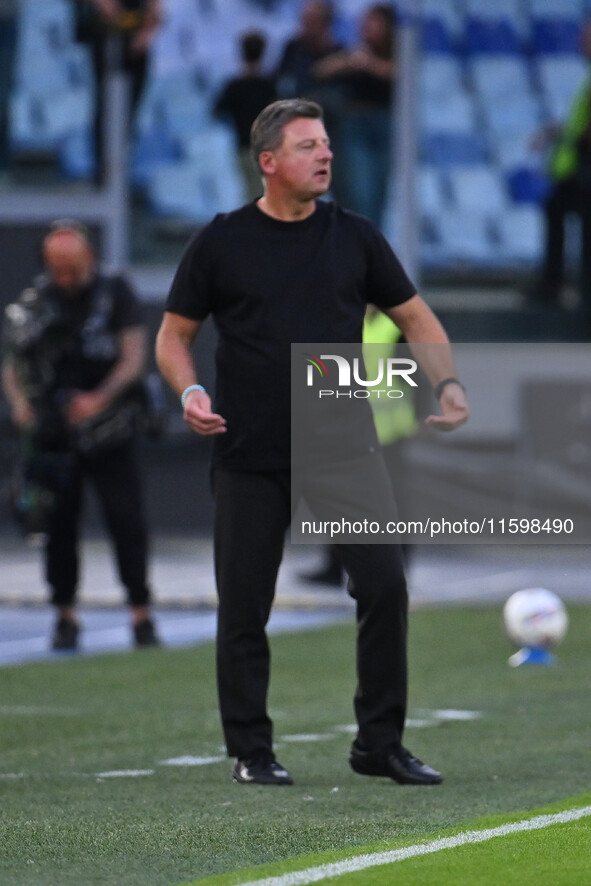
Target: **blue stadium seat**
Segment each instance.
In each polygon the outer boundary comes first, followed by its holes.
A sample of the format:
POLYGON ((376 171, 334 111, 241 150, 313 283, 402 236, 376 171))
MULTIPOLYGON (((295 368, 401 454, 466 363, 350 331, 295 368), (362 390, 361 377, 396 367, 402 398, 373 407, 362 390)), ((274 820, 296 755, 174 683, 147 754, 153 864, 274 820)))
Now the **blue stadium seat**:
POLYGON ((529 204, 538 205, 542 204, 548 195, 551 186, 547 177, 541 169, 529 166, 523 166, 516 168, 507 175, 507 183, 510 195, 515 204, 529 204))
POLYGON ((542 18, 547 17, 577 19, 581 20, 589 10, 588 0, 529 0, 529 13, 532 18, 542 18))
POLYGON ((580 44, 581 22, 576 19, 566 19, 546 17, 532 20, 532 42, 535 53, 539 54, 562 53, 569 53, 576 54, 580 52, 580 44))
POLYGON ((422 164, 417 171, 417 179, 418 201, 421 212, 427 215, 436 215, 445 209, 448 201, 448 196, 446 193, 445 181, 441 172, 438 168, 422 164))
POLYGON ((134 184, 139 187, 146 187, 158 165, 175 163, 180 160, 182 155, 178 141, 174 139, 166 129, 161 128, 138 132, 133 144, 130 161, 131 177, 134 184))
POLYGON ((517 168, 537 168, 544 161, 540 151, 535 151, 532 146, 532 133, 528 131, 518 131, 510 133, 489 133, 489 144, 491 157, 497 166, 504 171, 509 172, 517 168))
POLYGON ((423 0, 421 5, 422 21, 422 31, 421 38, 423 51, 431 53, 454 53, 458 48, 461 29, 461 22, 456 5, 452 0, 423 0))
POLYGON ((421 30, 421 44, 424 52, 435 53, 447 53, 452 54, 455 50, 455 44, 452 36, 446 28, 445 24, 439 19, 431 17, 424 17, 421 30))
POLYGON ((476 110, 473 97, 465 91, 457 93, 451 93, 444 96, 421 96, 419 112, 422 131, 426 133, 435 132, 451 132, 472 133, 476 131, 476 110))
POLYGON ((188 159, 172 164, 160 164, 155 167, 147 181, 146 192, 152 208, 161 216, 178 216, 200 223, 205 223, 217 212, 229 211, 244 202, 243 184, 237 165, 236 151, 232 137, 228 130, 220 124, 213 124, 210 129, 194 137, 193 143, 185 145, 189 150, 188 159))
POLYGON ((94 148, 91 130, 89 126, 85 129, 79 129, 71 132, 62 138, 59 144, 58 154, 59 168, 65 178, 75 180, 90 180, 94 175, 95 169, 94 148))
POLYGON ((428 220, 435 237, 435 249, 430 250, 432 254, 444 256, 448 262, 474 264, 484 266, 492 266, 499 260, 490 218, 481 212, 452 209, 428 220))
POLYGON ((534 93, 521 93, 517 91, 511 95, 506 95, 500 100, 482 101, 481 111, 487 130, 492 134, 493 138, 500 138, 516 132, 526 132, 532 134, 539 129, 544 120, 543 106, 538 95, 534 93))
POLYGON ((454 204, 457 210, 475 214, 479 213, 500 212, 506 210, 509 205, 510 200, 507 187, 503 178, 494 168, 487 164, 475 164, 467 167, 451 167, 447 172, 454 204))
POLYGON ((481 96, 489 100, 496 100, 504 96, 514 94, 515 92, 528 93, 532 90, 531 72, 528 62, 524 56, 516 55, 487 55, 472 56, 468 66, 474 86, 481 96))
POLYGON ((538 209, 530 206, 520 206, 498 216, 494 221, 494 226, 498 237, 497 256, 508 263, 516 263, 528 265, 537 265, 541 258, 544 239, 543 222, 541 214, 538 209))
POLYGON ((419 71, 421 95, 430 97, 440 96, 444 97, 452 93, 457 93, 463 91, 462 75, 462 68, 461 64, 456 56, 437 53, 424 53, 421 58, 419 71))
POLYGON ((10 143, 14 152, 50 152, 57 151, 63 139, 70 133, 88 128, 90 125, 92 108, 87 91, 70 89, 51 97, 42 97, 23 90, 18 90, 12 97, 10 112, 10 143))
POLYGON ((467 16, 464 34, 464 46, 467 54, 496 53, 511 53, 520 54, 523 50, 522 38, 510 20, 501 18, 497 19, 467 16))
POLYGON ((432 132, 424 135, 421 142, 421 156, 425 162, 434 166, 443 167, 487 162, 488 158, 487 146, 482 135, 476 132, 457 133, 449 132, 432 132))
POLYGON ((567 113, 569 105, 576 91, 582 83, 587 73, 587 64, 580 54, 576 56, 572 55, 552 54, 538 57, 536 64, 541 89, 550 119, 557 121, 563 121, 567 113))

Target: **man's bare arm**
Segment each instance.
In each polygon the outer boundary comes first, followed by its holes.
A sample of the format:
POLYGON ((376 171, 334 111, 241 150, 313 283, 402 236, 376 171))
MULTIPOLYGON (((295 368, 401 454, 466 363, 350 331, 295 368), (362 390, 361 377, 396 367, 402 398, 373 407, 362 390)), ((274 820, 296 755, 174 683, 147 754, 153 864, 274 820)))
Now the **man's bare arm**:
MULTIPOLYGON (((435 389, 443 380, 457 377, 448 337, 441 323, 423 299, 417 294, 403 304, 387 310, 387 314, 402 331, 414 355, 435 389)), ((439 399, 442 411, 442 416, 431 415, 425 421, 441 430, 451 430, 466 422, 469 416, 469 409, 463 387, 458 383, 445 385, 439 399)))
POLYGON ((29 428, 34 424, 35 416, 34 411, 29 401, 21 384, 15 364, 12 356, 8 355, 2 362, 1 377, 3 391, 10 408, 12 421, 18 428, 29 428))
POLYGON ((74 392, 68 404, 67 415, 70 423, 76 425, 95 417, 102 412, 132 385, 141 379, 145 369, 147 354, 147 341, 144 326, 124 328, 119 335, 120 354, 117 361, 103 381, 94 390, 74 392))
MULTIPOLYGON (((179 398, 187 388, 198 383, 197 375, 192 350, 193 345, 202 323, 171 312, 165 312, 161 326, 156 339, 156 358, 157 364, 164 378, 179 398)), ((208 436, 226 432, 226 423, 223 417, 212 412, 210 396, 205 392, 196 390, 190 392, 186 399, 184 411, 184 418, 190 428, 200 435, 208 436)))

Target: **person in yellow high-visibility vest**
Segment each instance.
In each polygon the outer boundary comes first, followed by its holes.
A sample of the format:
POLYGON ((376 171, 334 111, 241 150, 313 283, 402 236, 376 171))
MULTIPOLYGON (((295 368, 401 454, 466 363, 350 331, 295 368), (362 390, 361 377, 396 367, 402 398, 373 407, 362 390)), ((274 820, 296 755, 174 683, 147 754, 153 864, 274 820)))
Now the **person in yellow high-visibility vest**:
MULTIPOLYGON (((539 301, 558 302, 564 281, 565 251, 565 218, 572 214, 578 216, 581 222, 581 246, 580 293, 587 310, 591 304, 591 72, 589 72, 573 96, 564 125, 560 127, 552 126, 545 129, 536 139, 537 146, 541 147, 554 137, 556 141, 549 160, 548 175, 551 182, 551 188, 544 205, 545 229, 544 256, 539 279, 530 293, 539 301)), ((591 62, 591 19, 584 24, 581 34, 581 50, 586 59, 591 62)))
MULTIPOLYGON (((419 426, 416 400, 413 389, 407 387, 404 397, 398 400, 381 397, 370 397, 377 434, 391 478, 399 513, 405 515, 408 504, 408 467, 405 463, 405 442, 417 433, 419 426)), ((363 353, 367 379, 378 376, 378 359, 395 356, 397 345, 405 343, 401 332, 388 316, 371 305, 366 312, 363 330, 363 353), (378 349, 373 345, 382 345, 378 349)), ((333 544, 325 547, 325 560, 313 573, 301 575, 303 579, 312 583, 341 586, 344 579, 344 572, 337 549, 333 544)), ((412 545, 402 544, 407 564, 411 553, 412 545)))

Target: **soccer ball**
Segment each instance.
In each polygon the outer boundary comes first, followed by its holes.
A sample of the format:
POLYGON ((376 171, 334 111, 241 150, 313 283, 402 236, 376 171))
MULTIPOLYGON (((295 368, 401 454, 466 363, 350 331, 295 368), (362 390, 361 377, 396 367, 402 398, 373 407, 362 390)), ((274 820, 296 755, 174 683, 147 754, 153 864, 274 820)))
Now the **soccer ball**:
POLYGON ((510 639, 519 646, 547 649, 559 643, 565 636, 568 626, 568 616, 563 603, 557 595, 545 588, 530 588, 515 592, 506 602, 503 611, 503 619, 506 631, 510 639))

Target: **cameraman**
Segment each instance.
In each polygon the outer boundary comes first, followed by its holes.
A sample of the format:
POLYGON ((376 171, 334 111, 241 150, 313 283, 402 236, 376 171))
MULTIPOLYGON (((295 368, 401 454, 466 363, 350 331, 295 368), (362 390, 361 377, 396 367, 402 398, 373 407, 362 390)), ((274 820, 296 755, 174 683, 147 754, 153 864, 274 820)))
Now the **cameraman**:
POLYGON ((78 530, 84 480, 89 479, 96 489, 109 533, 113 540, 119 575, 126 589, 132 613, 132 629, 135 646, 151 646, 159 644, 149 610, 150 592, 147 583, 147 534, 143 510, 141 485, 134 447, 134 390, 143 378, 146 353, 146 338, 138 302, 123 278, 103 276, 97 269, 95 252, 87 230, 75 221, 55 221, 42 242, 45 273, 5 311, 5 356, 2 367, 2 381, 14 424, 21 432, 23 448, 28 450, 24 475, 39 485, 49 506, 45 515, 45 566, 52 602, 59 613, 51 645, 57 650, 75 650, 78 646, 79 626, 74 607, 79 575, 78 530))

